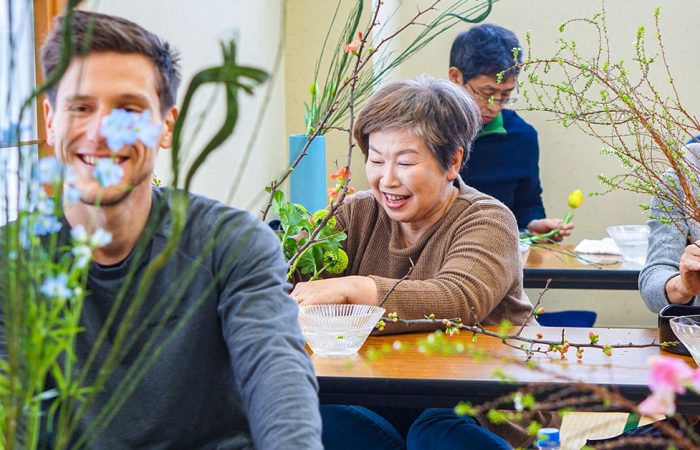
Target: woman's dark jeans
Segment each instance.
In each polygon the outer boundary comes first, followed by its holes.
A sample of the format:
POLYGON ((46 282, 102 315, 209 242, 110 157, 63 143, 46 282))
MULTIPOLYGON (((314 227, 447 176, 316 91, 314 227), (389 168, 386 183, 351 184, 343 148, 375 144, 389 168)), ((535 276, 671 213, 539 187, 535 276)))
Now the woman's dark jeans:
POLYGON ((471 417, 457 416, 452 409, 444 408, 413 409, 407 408, 376 408, 372 410, 361 406, 343 405, 321 405, 321 413, 323 424, 323 443, 326 450, 418 450, 441 449, 457 450, 478 449, 499 450, 512 448, 507 442, 481 425, 471 417))

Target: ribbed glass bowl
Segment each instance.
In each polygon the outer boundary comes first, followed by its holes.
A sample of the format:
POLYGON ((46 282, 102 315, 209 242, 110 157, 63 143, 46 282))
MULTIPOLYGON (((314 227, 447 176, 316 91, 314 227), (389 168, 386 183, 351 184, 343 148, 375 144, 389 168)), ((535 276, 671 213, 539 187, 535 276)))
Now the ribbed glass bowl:
POLYGON ((311 350, 318 356, 344 356, 356 354, 378 321, 385 314, 385 309, 377 306, 350 304, 335 304, 333 305, 321 305, 299 306, 299 322, 303 333, 311 350))
POLYGON ((531 244, 526 242, 519 242, 519 249, 521 256, 521 261, 523 266, 525 265, 528 259, 530 252, 531 244))
POLYGON ((638 265, 644 265, 646 260, 648 244, 648 237, 651 229, 646 225, 619 225, 606 228, 608 234, 615 242, 625 260, 638 265))
POLYGON ((670 323, 671 328, 676 336, 689 351, 698 365, 700 365, 700 315, 691 315, 687 316, 672 317, 670 323))

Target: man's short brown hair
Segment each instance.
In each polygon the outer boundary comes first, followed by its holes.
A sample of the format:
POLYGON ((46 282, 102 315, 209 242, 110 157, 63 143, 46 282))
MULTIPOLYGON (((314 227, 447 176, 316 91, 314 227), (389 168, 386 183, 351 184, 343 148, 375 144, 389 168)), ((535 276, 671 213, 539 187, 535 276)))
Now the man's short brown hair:
MULTIPOLYGON (((70 25, 72 32, 73 44, 73 56, 86 56, 91 53, 112 52, 127 54, 132 53, 144 55, 155 64, 157 75, 157 89, 162 113, 175 105, 176 94, 180 81, 179 56, 168 43, 139 25, 123 18, 92 12, 75 10, 70 25)), ((60 60, 62 48, 62 32, 64 24, 64 17, 60 16, 56 18, 53 30, 47 38, 41 50, 41 65, 45 77, 49 76, 56 68, 60 60)), ((56 96, 56 85, 47 92, 50 103, 54 104, 56 96)))
POLYGON ((392 129, 406 129, 425 140, 427 146, 437 159, 444 172, 454 163, 457 152, 460 147, 464 149, 463 164, 467 161, 473 140, 481 127, 481 117, 478 107, 464 89, 448 81, 426 76, 416 78, 392 82, 379 89, 369 100, 358 117, 353 131, 355 139, 366 158, 368 157, 369 134, 377 131, 392 129))

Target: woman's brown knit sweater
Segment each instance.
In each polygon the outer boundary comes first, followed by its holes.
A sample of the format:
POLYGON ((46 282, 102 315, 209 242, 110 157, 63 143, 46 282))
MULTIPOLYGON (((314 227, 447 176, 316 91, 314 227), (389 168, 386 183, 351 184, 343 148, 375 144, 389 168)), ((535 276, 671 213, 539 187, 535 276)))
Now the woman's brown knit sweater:
MULTIPOLYGON (((393 286, 397 286, 382 305, 390 312, 397 312, 400 318, 418 319, 432 313, 438 318, 461 318, 466 324, 496 325, 506 319, 519 326, 528 319, 533 308, 522 287, 522 266, 518 243, 518 231, 514 215, 500 202, 466 185, 458 177, 459 196, 444 217, 423 234, 411 248, 403 248, 398 224, 390 219, 369 191, 358 193, 344 203, 337 214, 338 228, 347 231, 348 237, 344 247, 349 257, 349 265, 344 274, 370 276, 377 285, 379 299, 383 299, 393 286), (406 274, 411 266, 411 259, 415 267, 410 276, 396 285, 406 274)), ((528 418, 493 426, 483 414, 476 419, 515 447, 525 447, 535 439, 527 432, 528 418)), ((557 414, 537 413, 531 418, 546 426, 559 427, 560 420, 557 414)), ((433 329, 437 326, 410 327, 400 324, 387 324, 384 333, 395 333, 433 329)))
MULTIPOLYGON (((517 325, 524 323, 532 310, 532 305, 523 292, 521 263, 518 245, 518 230, 513 214, 500 202, 466 185, 459 178, 459 196, 442 218, 421 236, 415 244, 408 248, 402 248, 402 239, 397 222, 391 220, 369 191, 361 192, 348 199, 337 214, 339 228, 346 231, 348 235, 345 247, 350 263, 344 275, 362 275, 371 277, 377 285, 379 299, 383 299, 393 286, 397 286, 382 305, 389 312, 397 312, 401 319, 418 319, 432 313, 438 318, 460 318, 466 324, 496 325, 506 319, 517 325), (415 266, 409 278, 395 285, 410 269, 412 261, 415 266)), ((387 326, 385 332, 420 331, 421 327, 387 326)))

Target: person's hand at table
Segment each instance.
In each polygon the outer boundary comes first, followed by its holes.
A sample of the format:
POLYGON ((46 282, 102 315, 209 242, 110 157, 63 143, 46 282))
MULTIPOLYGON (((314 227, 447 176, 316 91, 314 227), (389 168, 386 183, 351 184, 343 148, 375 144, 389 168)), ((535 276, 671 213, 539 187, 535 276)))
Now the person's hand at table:
POLYGON ((549 238, 555 241, 561 241, 564 237, 569 236, 574 228, 574 224, 572 223, 563 224, 562 219, 552 218, 541 219, 533 220, 528 224, 527 228, 530 233, 534 235, 539 235, 548 233, 558 228, 560 228, 558 232, 549 238))
POLYGON ((291 293, 291 296, 301 305, 326 304, 340 304, 345 303, 378 305, 379 301, 376 284, 371 278, 363 276, 348 276, 344 277, 297 283, 291 293))
POLYGON ((696 243, 688 245, 685 250, 680 259, 679 268, 680 274, 670 279, 666 284, 665 288, 667 297, 670 303, 677 304, 687 303, 692 297, 700 294, 700 241, 696 241, 696 243))

